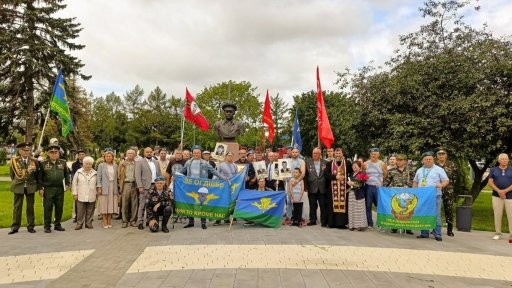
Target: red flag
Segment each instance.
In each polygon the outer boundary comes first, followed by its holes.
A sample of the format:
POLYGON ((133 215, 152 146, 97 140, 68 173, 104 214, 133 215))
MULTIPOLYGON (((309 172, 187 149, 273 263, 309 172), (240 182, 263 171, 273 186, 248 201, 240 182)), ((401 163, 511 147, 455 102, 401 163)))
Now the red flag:
POLYGON ((269 133, 268 138, 270 143, 272 143, 274 138, 275 132, 274 124, 271 112, 270 100, 268 91, 267 89, 266 97, 264 105, 263 118, 263 123, 268 125, 269 129, 269 133))
POLYGON ((185 119, 195 125, 200 129, 204 131, 208 131, 209 127, 208 121, 205 118, 192 95, 189 92, 187 88, 186 89, 186 105, 184 108, 184 115, 185 119))
POLYGON ((327 148, 331 148, 332 144, 334 143, 334 139, 324 102, 320 81, 319 69, 317 65, 316 77, 317 75, 317 108, 318 130, 318 136, 320 141, 322 141, 327 148))

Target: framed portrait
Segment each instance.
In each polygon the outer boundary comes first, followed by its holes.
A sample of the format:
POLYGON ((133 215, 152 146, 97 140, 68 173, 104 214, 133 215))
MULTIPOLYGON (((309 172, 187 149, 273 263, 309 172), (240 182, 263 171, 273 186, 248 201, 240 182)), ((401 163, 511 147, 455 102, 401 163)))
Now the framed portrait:
POLYGON ((283 179, 280 173, 279 166, 279 162, 275 162, 270 165, 274 165, 272 167, 272 179, 278 180, 282 180, 283 179))
POLYGON ((211 153, 212 158, 220 161, 224 161, 225 154, 227 153, 227 148, 225 144, 223 143, 221 143, 217 142, 214 150, 212 154, 211 153))
POLYGON ((281 179, 292 177, 292 172, 293 172, 291 168, 291 163, 290 159, 279 159, 278 162, 279 176, 280 174, 281 179))
POLYGON ((268 177, 268 173, 265 161, 257 161, 259 162, 254 162, 253 164, 256 174, 257 179, 262 178, 266 178, 268 177))

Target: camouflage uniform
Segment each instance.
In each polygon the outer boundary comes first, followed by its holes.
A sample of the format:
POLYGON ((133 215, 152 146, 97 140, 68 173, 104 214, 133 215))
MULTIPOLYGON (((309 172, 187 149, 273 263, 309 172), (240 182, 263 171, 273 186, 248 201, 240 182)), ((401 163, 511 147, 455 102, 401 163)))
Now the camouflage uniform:
MULTIPOLYGON (((412 187, 413 181, 415 175, 414 171, 406 166, 401 172, 398 167, 392 168, 388 170, 388 174, 384 182, 384 186, 389 187, 401 187, 408 188, 412 187)), ((406 233, 411 235, 413 234, 411 230, 406 230, 406 233)), ((396 233, 399 229, 391 229, 392 233, 396 233)))
POLYGON ((158 228, 159 216, 163 216, 162 223, 162 232, 168 233, 169 231, 167 227, 168 222, 172 214, 172 208, 170 196, 168 191, 164 186, 164 188, 160 195, 156 190, 155 186, 152 186, 149 191, 146 201, 146 215, 149 220, 150 224, 152 220, 156 220, 156 225, 149 228, 153 232, 157 232, 158 228), (160 205, 155 213, 154 207, 158 204, 160 205))
POLYGON ((396 167, 389 170, 388 173, 387 177, 384 182, 384 186, 389 187, 412 187, 413 181, 415 175, 414 171, 410 170, 406 166, 403 171, 401 171, 396 167))
POLYGON ((442 198, 444 210, 445 214, 446 222, 450 227, 450 229, 453 224, 453 212, 454 190, 454 184, 457 179, 457 169, 454 163, 450 161, 446 161, 444 165, 437 163, 435 164, 444 169, 449 179, 449 183, 446 187, 442 189, 442 198))

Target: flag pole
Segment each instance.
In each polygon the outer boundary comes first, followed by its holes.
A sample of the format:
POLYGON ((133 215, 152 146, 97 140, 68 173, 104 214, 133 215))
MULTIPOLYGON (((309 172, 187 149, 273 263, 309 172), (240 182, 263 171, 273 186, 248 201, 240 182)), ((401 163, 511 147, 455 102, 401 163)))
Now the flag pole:
POLYGON ((51 108, 49 106, 47 112, 45 119, 41 133, 39 141, 37 148, 37 151, 40 151, 41 149, 42 140, 44 135, 44 131, 49 117, 51 108))
MULTIPOLYGON (((37 149, 39 152, 41 149, 42 140, 44 135, 44 131, 49 117, 51 108, 51 104, 54 94, 55 96, 55 91, 57 87, 58 84, 56 80, 54 84, 54 85, 50 99, 50 105, 49 105, 45 119, 41 133, 37 149)), ((61 71, 62 67, 61 65, 58 65, 58 70, 59 68, 58 76, 61 71)))
POLYGON ((179 148, 182 149, 183 149, 184 130, 184 122, 185 118, 184 113, 185 102, 183 102, 182 109, 181 108, 182 112, 181 127, 181 133, 180 144, 179 148))

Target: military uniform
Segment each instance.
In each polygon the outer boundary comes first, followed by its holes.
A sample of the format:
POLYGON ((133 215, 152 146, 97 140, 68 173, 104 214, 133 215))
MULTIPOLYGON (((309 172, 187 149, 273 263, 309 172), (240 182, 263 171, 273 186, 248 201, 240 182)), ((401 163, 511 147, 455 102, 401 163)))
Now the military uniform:
MULTIPOLYGON (((60 231, 65 231, 61 226, 61 220, 63 211, 64 193, 64 183, 67 187, 69 184, 69 171, 65 160, 57 159, 55 162, 48 158, 41 163, 41 167, 39 175, 39 184, 40 189, 44 189, 44 198, 43 202, 44 210, 44 228, 46 233, 51 232, 51 219, 54 205, 55 207, 54 229, 60 231)), ((47 151, 58 151, 58 146, 50 146, 47 151)))
MULTIPOLYGON (((34 207, 34 195, 37 189, 37 177, 40 167, 39 163, 36 158, 30 157, 24 158, 21 156, 17 156, 11 159, 10 172, 10 176, 12 181, 10 189, 14 194, 13 221, 9 234, 13 234, 17 232, 21 225, 23 203, 24 195, 26 199, 26 206, 27 228, 30 233, 34 233, 35 220, 34 207)), ((24 143, 17 145, 17 148, 26 150, 31 149, 32 143, 24 143)))
POLYGON ((164 187, 163 191, 159 194, 156 190, 155 186, 152 186, 147 197, 146 202, 146 211, 147 219, 149 219, 150 225, 149 229, 153 232, 157 232, 158 228, 159 216, 163 216, 162 223, 162 230, 165 234, 169 232, 167 225, 172 213, 172 208, 170 196, 168 190, 164 187), (160 205, 155 213, 154 207, 158 204, 160 205))
MULTIPOLYGON (((413 184, 413 180, 415 176, 415 172, 410 169, 406 166, 401 170, 397 167, 392 168, 388 170, 388 174, 384 182, 384 186, 389 187, 397 187, 410 188, 413 184)), ((407 160, 407 158, 404 154, 400 154, 396 156, 397 160, 407 160)), ((406 233, 411 235, 413 234, 411 230, 406 230, 406 233)), ((392 233, 396 233, 399 229, 391 229, 392 233)))
POLYGON ((387 177, 384 182, 384 186, 391 187, 412 187, 413 181, 415 175, 414 171, 411 170, 406 167, 405 166, 403 171, 401 171, 396 167, 389 170, 388 169, 388 173, 387 177))
POLYGON ((444 169, 449 179, 449 183, 446 187, 442 189, 442 198, 445 215, 447 226, 448 234, 452 234, 453 224, 453 212, 454 190, 454 184, 457 179, 457 169, 454 163, 450 161, 446 161, 443 166, 442 164, 438 163, 435 164, 439 166, 444 169))

